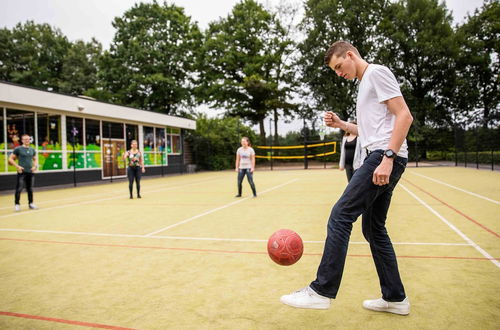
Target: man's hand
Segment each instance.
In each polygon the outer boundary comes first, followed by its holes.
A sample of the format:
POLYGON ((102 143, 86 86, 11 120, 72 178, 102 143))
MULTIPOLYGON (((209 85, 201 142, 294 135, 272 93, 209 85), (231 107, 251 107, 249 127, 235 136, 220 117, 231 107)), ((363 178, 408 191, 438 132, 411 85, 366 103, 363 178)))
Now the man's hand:
POLYGON ((381 163, 380 164, 375 170, 373 174, 373 178, 372 180, 375 185, 383 186, 389 183, 390 174, 391 174, 393 167, 393 159, 388 158, 384 156, 381 163))
POLYGON ((343 121, 339 118, 337 114, 336 114, 331 111, 327 111, 324 116, 325 125, 330 127, 337 128, 343 128, 345 125, 344 121, 343 121))
POLYGON ((23 173, 24 169, 23 167, 18 165, 17 167, 16 165, 17 172, 19 173, 23 173))
POLYGON ((34 165, 31 169, 31 172, 34 173, 37 171, 37 167, 35 166, 34 165))

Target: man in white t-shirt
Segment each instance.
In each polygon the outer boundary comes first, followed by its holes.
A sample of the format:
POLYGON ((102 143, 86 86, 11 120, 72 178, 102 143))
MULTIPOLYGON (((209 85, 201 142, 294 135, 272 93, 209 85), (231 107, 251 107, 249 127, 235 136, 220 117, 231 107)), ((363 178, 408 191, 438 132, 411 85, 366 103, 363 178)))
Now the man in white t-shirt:
POLYGON ((325 63, 341 77, 350 80, 357 79, 359 83, 356 107, 357 115, 357 125, 343 121, 333 112, 327 112, 324 117, 326 125, 358 135, 367 156, 362 166, 356 171, 341 197, 332 209, 328 224, 327 237, 321 262, 318 268, 317 277, 310 285, 296 292, 281 297, 281 302, 297 308, 328 309, 332 299, 336 298, 339 289, 346 257, 352 225, 361 214, 363 234, 369 243, 381 286, 382 298, 363 301, 363 307, 370 310, 406 315, 410 313, 410 305, 400 277, 395 253, 386 229, 385 224, 393 190, 405 169, 408 155, 406 137, 413 118, 402 95, 396 79, 388 68, 380 65, 370 64, 363 60, 357 49, 348 42, 338 41, 329 48, 325 57, 325 63))

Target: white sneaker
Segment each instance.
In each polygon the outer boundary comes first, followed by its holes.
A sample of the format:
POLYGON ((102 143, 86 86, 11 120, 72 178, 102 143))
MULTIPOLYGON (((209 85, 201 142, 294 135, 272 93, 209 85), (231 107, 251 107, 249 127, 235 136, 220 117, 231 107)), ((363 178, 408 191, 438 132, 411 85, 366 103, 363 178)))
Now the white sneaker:
POLYGON ((29 206, 29 208, 34 210, 39 208, 33 203, 30 203, 29 206))
POLYGON ((408 315, 410 312, 410 302, 407 296, 403 301, 399 302, 390 302, 386 301, 382 298, 374 300, 365 300, 363 303, 363 307, 366 309, 381 312, 387 312, 402 315, 408 315))
POLYGON ((309 286, 287 295, 282 296, 280 300, 283 304, 298 308, 315 309, 329 309, 331 303, 330 298, 322 296, 317 293, 309 286))
POLYGON ((15 204, 15 211, 17 212, 21 211, 21 208, 19 204, 15 204))

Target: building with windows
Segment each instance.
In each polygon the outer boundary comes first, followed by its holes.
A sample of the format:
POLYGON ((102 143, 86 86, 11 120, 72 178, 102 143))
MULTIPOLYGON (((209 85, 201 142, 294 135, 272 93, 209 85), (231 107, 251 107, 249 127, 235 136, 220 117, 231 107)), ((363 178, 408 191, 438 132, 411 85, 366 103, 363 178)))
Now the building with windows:
POLYGON ((83 97, 76 97, 37 89, 0 81, 0 190, 14 190, 16 171, 7 161, 14 148, 21 144, 20 139, 22 134, 30 135, 33 147, 37 152, 39 168, 36 178, 36 186, 41 186, 91 181, 102 180, 126 176, 126 165, 121 156, 125 150, 129 148, 131 140, 137 140, 144 157, 146 168, 146 175, 156 175, 166 173, 179 173, 185 171, 183 136, 186 130, 196 129, 196 122, 192 120, 93 100, 83 97))

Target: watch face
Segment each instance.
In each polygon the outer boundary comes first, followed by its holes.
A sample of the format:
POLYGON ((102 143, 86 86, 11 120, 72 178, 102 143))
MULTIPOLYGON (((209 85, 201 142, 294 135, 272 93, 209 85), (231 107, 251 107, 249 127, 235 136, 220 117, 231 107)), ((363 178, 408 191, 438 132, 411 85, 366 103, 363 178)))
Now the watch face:
POLYGON ((389 149, 385 151, 385 155, 390 158, 394 157, 395 154, 394 153, 391 149, 389 149))

